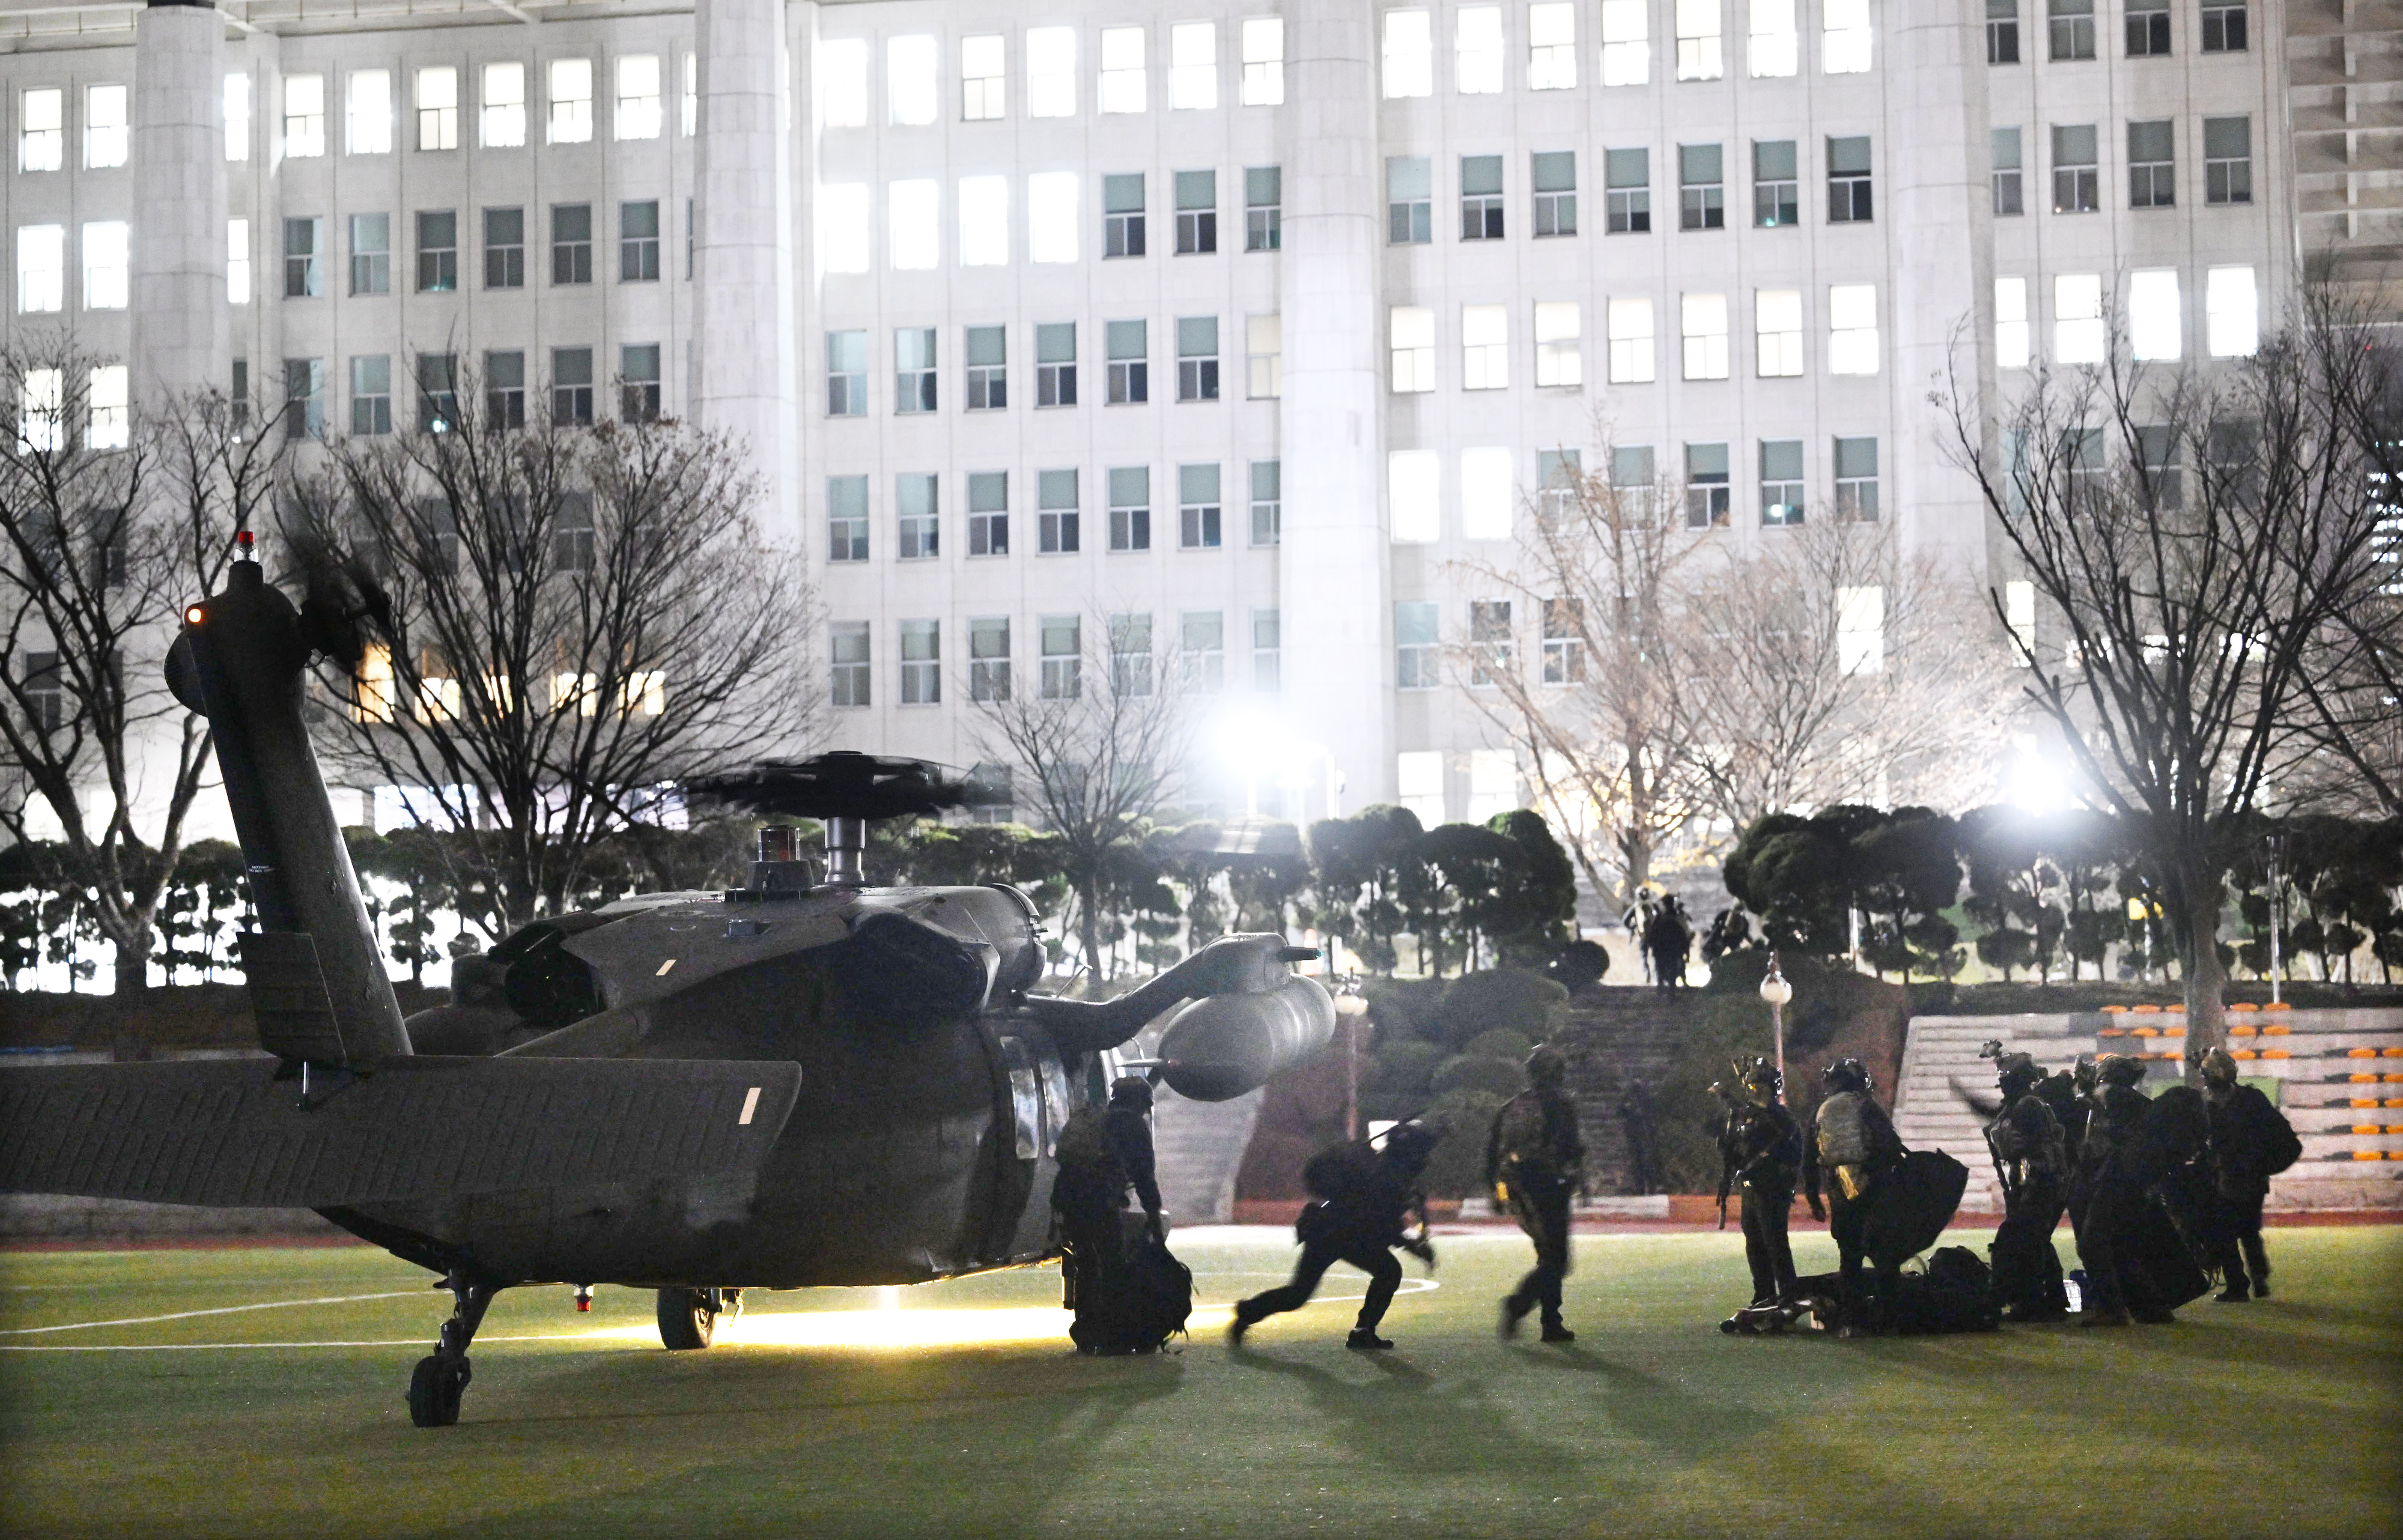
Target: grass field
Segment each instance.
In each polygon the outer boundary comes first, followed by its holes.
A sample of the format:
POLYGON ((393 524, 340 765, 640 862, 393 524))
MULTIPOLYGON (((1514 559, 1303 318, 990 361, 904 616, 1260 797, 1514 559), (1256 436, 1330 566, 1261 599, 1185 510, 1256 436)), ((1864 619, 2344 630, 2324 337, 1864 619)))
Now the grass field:
MULTIPOLYGON (((2178 1537, 2395 1536, 2403 1522, 2403 1227, 2273 1230, 2277 1297, 2241 1307, 2197 1303, 2174 1326, 2100 1333, 2058 1326, 1936 1339, 1725 1339, 1714 1325, 1745 1292, 1734 1233, 1581 1237, 1569 1299, 1574 1348, 1496 1343, 1493 1304, 1527 1260, 1524 1242, 1499 1233, 1444 1239, 1436 1289, 1412 1283, 1387 1321, 1398 1353, 1352 1355, 1340 1345, 1353 1305, 1329 1301, 1261 1327, 1242 1354, 1223 1345, 1223 1309, 1196 1317, 1195 1340, 1174 1357, 1086 1361, 1065 1352, 1049 1269, 905 1290, 766 1295, 705 1353, 661 1353, 647 1296, 605 1288, 581 1317, 562 1287, 502 1296, 485 1325, 459 1427, 411 1428, 401 1392, 448 1304, 417 1270, 365 1248, 4 1254, 0 1272, 0 1531, 10 1536, 704 1536, 1585 1535, 2178 1537)), ((1177 1238, 1204 1300, 1218 1306, 1281 1275, 1292 1253, 1277 1232, 1215 1229, 1177 1238)), ((1824 1234, 1797 1239, 1803 1271, 1834 1266, 1824 1234)), ((1358 1275, 1338 1269, 1327 1290, 1357 1297, 1358 1275)))

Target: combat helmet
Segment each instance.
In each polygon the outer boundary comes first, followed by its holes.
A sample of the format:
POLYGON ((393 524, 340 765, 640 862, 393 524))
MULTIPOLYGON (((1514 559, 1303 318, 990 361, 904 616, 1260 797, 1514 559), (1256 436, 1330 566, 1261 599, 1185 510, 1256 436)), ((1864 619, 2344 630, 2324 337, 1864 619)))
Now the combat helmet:
POLYGON ((2146 1077, 2146 1068, 2145 1061, 2132 1055, 2118 1054, 2104 1054, 2098 1060, 2096 1074, 2101 1083, 2106 1086, 2134 1087, 2146 1077))
POLYGON ((1859 1059, 1851 1057, 1835 1060, 1823 1070, 1823 1079, 1831 1091, 1851 1091, 1868 1092, 1872 1084, 1870 1074, 1859 1059))
POLYGON ((1142 1075, 1120 1075, 1110 1084, 1110 1100, 1113 1104, 1137 1106, 1147 1110, 1153 1105, 1154 1094, 1150 1082, 1142 1075))
POLYGON ((1783 1092, 1783 1074, 1768 1057, 1755 1055, 1749 1064, 1740 1066, 1740 1081, 1747 1091, 1757 1093, 1761 1100, 1772 1100, 1783 1092))
POLYGON ((1524 1070, 1530 1084, 1539 1088, 1558 1086, 1564 1080, 1567 1069, 1567 1059, 1560 1048, 1549 1044, 1542 1044, 1535 1047, 1524 1062, 1524 1070))
POLYGON ((1996 1060, 1998 1087, 2007 1096, 2017 1097, 2031 1089, 2044 1079, 2046 1072, 2028 1053, 2012 1052, 1999 1055, 1996 1060))
POLYGON ((2225 1047, 2215 1046, 2202 1055, 2199 1064, 2201 1077, 2208 1088, 2224 1089, 2236 1084, 2239 1073, 2236 1061, 2225 1047))

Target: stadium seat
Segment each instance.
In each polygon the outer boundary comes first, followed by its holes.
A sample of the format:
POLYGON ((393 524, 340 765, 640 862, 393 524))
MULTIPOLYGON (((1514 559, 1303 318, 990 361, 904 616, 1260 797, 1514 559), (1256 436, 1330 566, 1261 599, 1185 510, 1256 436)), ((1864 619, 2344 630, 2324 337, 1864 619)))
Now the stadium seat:
POLYGON ((2231 1049, 2230 1057, 2238 1061, 2252 1061, 2258 1057, 2256 1050, 2248 1048, 2231 1049))
POLYGON ((2289 1034, 2292 1030, 2290 1023, 2273 1022, 2265 1026, 2261 1029, 2264 1035, 2281 1035, 2289 1034))
POLYGON ((2354 1047, 2347 1050, 2347 1056, 2355 1059, 2373 1059, 2379 1057, 2378 1049, 2365 1047, 2354 1047))
POLYGON ((2376 1161, 2384 1158, 2383 1153, 2378 1151, 2357 1150, 2354 1152, 2351 1158, 2356 1161, 2376 1161))
POLYGON ((2354 1135, 2374 1136, 2384 1131, 2378 1124, 2355 1124, 2351 1127, 2350 1131, 2354 1135))
POLYGON ((2232 1037, 2254 1036, 2260 1031, 2257 1026, 2247 1023, 2240 1023, 2231 1026, 2229 1031, 2229 1035, 2232 1037))
POLYGON ((2273 1048, 2261 1050, 2259 1057, 2266 1060, 2286 1060, 2291 1058, 2290 1051, 2284 1049, 2273 1048))
POLYGON ((2140 1026, 2132 1029, 2132 1035, 2142 1038, 2152 1038, 2161 1035, 2160 1029, 2150 1026, 2140 1026))
POLYGON ((2403 1046, 2390 1046, 2381 1050, 2383 1057, 2394 1059, 2403 1059, 2403 1046))

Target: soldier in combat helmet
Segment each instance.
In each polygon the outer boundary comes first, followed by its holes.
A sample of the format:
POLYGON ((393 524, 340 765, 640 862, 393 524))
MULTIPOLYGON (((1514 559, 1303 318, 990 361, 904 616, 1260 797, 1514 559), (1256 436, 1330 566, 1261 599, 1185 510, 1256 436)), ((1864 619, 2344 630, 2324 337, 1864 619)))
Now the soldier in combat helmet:
MULTIPOLYGON (((1756 1056, 1748 1066, 1739 1066, 1740 1096, 1716 1084, 1710 1089, 1727 1104, 1726 1122, 1720 1140, 1723 1166, 1718 1196, 1722 1228, 1730 1188, 1740 1192, 1740 1222, 1754 1288, 1749 1311, 1761 1311, 1790 1303, 1795 1291, 1796 1274, 1788 1234, 1788 1219, 1803 1156, 1799 1127, 1783 1103, 1783 1075, 1768 1058, 1756 1056)), ((1824 1219, 1826 1211, 1815 1190, 1809 1198, 1813 1215, 1824 1219)), ((1723 1323, 1725 1329, 1741 1329, 1741 1319, 1723 1323)))
POLYGON ((1861 1286, 1866 1227, 1870 1206, 1886 1173, 1899 1158, 1902 1145, 1887 1114, 1872 1096, 1870 1075, 1858 1059, 1844 1057, 1827 1065, 1822 1076, 1829 1091, 1817 1109, 1804 1169, 1804 1186, 1814 1212, 1819 1210, 1823 1171, 1826 1178, 1830 1233, 1840 1251, 1839 1335, 1858 1336, 1874 1330, 1878 1313, 1867 1309, 1861 1286))
POLYGON ((1499 1205, 1512 1214, 1534 1243, 1536 1263, 1501 1304, 1500 1333, 1512 1338, 1529 1311, 1539 1310, 1544 1342, 1569 1342, 1576 1337, 1562 1319, 1562 1284, 1571 1269, 1571 1200, 1582 1179, 1583 1150, 1576 1104, 1563 1088, 1567 1063, 1560 1049, 1545 1044, 1535 1048, 1524 1064, 1530 1087, 1497 1110, 1492 1126, 1486 1158, 1486 1177, 1499 1205))
POLYGON ((2224 1286, 2216 1300, 2242 1303, 2252 1297, 2269 1297, 2270 1268, 2261 1234, 2262 1211, 2271 1176, 2299 1159, 2302 1148, 2289 1123, 2259 1089, 2240 1083, 2236 1061, 2224 1047, 2215 1047, 2201 1058, 2200 1069, 2210 1137, 2209 1159, 2223 1222, 2215 1227, 2214 1264, 2220 1269, 2224 1286))
POLYGON ((1991 1248, 1993 1289, 2007 1319, 2018 1322, 2056 1322, 2067 1316, 2067 1299, 2058 1256, 2051 1240, 2067 1204, 2068 1158, 2060 1120, 2040 1092, 2047 1074, 2027 1053, 2002 1053, 1999 1042, 1987 1045, 1996 1062, 2003 1104, 1984 1132, 2005 1201, 2005 1216, 1991 1248))
POLYGON ((1432 1269, 1436 1252, 1427 1239, 1424 1172, 1440 1134, 1422 1123, 1409 1122, 1390 1131, 1381 1153, 1361 1143, 1323 1153, 1311 1162, 1340 1179, 1317 1183, 1332 1194, 1304 1209, 1295 1229, 1303 1248, 1291 1283, 1237 1302, 1229 1332, 1230 1344, 1240 1348, 1249 1328, 1270 1315, 1296 1310, 1307 1303, 1328 1268, 1339 1259, 1370 1275, 1369 1287, 1345 1347, 1356 1351, 1387 1351, 1395 1345, 1376 1331, 1402 1279, 1402 1268, 1391 1253, 1396 1246, 1410 1251, 1432 1269), (1419 1235, 1409 1235, 1404 1225, 1412 1211, 1419 1217, 1419 1235))

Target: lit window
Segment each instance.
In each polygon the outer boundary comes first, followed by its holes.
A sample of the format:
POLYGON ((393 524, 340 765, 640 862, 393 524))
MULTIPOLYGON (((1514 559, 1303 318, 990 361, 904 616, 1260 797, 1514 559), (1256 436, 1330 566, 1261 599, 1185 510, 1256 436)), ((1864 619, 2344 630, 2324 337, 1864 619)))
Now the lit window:
POLYGON ((383 70, 353 71, 349 76, 346 120, 346 152, 353 155, 387 154, 393 149, 393 105, 390 72, 383 70))
POLYGON ((1609 377, 1612 383, 1648 383, 1656 378, 1654 307, 1650 298, 1613 298, 1607 304, 1607 326, 1609 348, 1609 377))
POLYGON ((1511 750, 1477 749, 1469 753, 1469 798, 1464 818, 1466 823, 1480 825, 1520 807, 1515 756, 1511 750))
POLYGON ((60 312, 64 309, 66 270, 65 228, 58 225, 26 226, 18 230, 18 310, 22 313, 60 312))
POLYGON ((1210 110, 1217 105, 1215 47, 1215 26, 1211 22, 1178 23, 1171 28, 1171 108, 1177 110, 1210 110))
POLYGON ((1603 86, 1640 86, 1649 82, 1648 0, 1601 0, 1601 76, 1603 86))
POLYGON ((228 298, 230 304, 248 304, 252 297, 253 274, 250 237, 250 221, 244 217, 228 220, 228 298))
POLYGON ((868 122, 870 69, 868 42, 859 37, 824 40, 818 47, 816 63, 816 95, 821 125, 831 128, 865 127, 868 122))
POLYGON ((1573 598, 1542 600, 1542 682, 1547 685, 1582 684, 1586 678, 1582 601, 1573 598))
POLYGON ((320 75, 291 75, 284 78, 284 152, 287 158, 320 158, 326 153, 325 81, 320 75))
POLYGON ((2055 322, 2054 361, 2064 364, 2100 364, 2105 353, 2105 329, 2103 316, 2101 279, 2098 274, 2057 274, 2055 281, 2054 305, 2055 322))
POLYGON ((89 423, 87 442, 93 449, 122 449, 130 443, 130 372, 126 365, 105 365, 90 370, 88 388, 89 423))
POLYGON ((1874 375, 1880 371, 1880 350, 1876 290, 1874 284, 1837 284, 1828 289, 1829 344, 1828 349, 1828 371, 1835 375, 1874 375))
POLYGON ((479 144, 486 147, 517 147, 525 145, 527 126, 525 70, 520 62, 486 63, 482 73, 482 95, 479 120, 479 144))
POLYGON ((1533 312, 1536 354, 1535 382, 1538 386, 1575 387, 1581 385, 1581 308, 1576 300, 1536 301, 1533 312))
POLYGON ((688 138, 697 135, 699 121, 698 55, 688 52, 683 55, 682 84, 680 106, 681 132, 688 138))
POLYGON ((1103 114, 1139 114, 1147 110, 1146 33, 1142 26, 1101 29, 1098 107, 1103 114))
POLYGON ((1803 325, 1801 295, 1799 290, 1760 290, 1756 292, 1756 331, 1757 371, 1760 378, 1800 377, 1804 372, 1802 338, 1803 325))
POLYGON ((421 151, 448 151, 458 146, 458 76, 455 68, 449 66, 419 68, 415 77, 415 100, 417 129, 416 147, 421 151))
MULTIPOLYGON (((1469 604, 1470 670, 1468 683, 1473 687, 1490 687, 1514 673, 1514 643, 1510 602, 1506 601, 1472 601, 1469 604)), ((1472 811, 1472 819, 1480 816, 1472 811)))
POLYGON ((1511 536, 1514 487, 1514 452, 1507 448, 1475 448, 1463 451, 1460 463, 1463 534, 1467 539, 1507 539, 1511 536))
POLYGON ((121 221, 86 223, 82 230, 84 301, 85 310, 124 310, 128 305, 130 276, 129 226, 121 221))
POLYGON ((246 161, 249 158, 252 128, 251 80, 247 74, 229 74, 224 77, 222 109, 225 135, 225 155, 228 161, 246 161))
POLYGON ((920 126, 931 124, 938 119, 938 65, 937 39, 930 35, 913 35, 890 38, 887 42, 887 83, 889 121, 895 125, 920 126))
MULTIPOLYGON (((1440 751, 1407 751, 1396 755, 1397 802, 1414 813, 1423 825, 1430 828, 1443 822, 1445 810, 1443 757, 1440 751)), ((1427 647, 1429 671, 1424 680, 1402 687, 1432 687, 1438 681, 1434 674, 1434 647, 1427 647)), ((1431 619, 1426 630, 1432 639, 1433 628, 1431 619)), ((1401 628, 1397 618, 1397 635, 1401 628)), ((1402 607, 1397 605, 1397 617, 1402 607)))
POLYGON ((1799 42, 1795 0, 1749 0, 1747 74, 1756 78, 1794 76, 1799 71, 1799 42))
POLYGON ((1029 118, 1073 118, 1076 109, 1076 35, 1072 27, 1056 26, 1030 28, 1023 37, 1027 77, 1027 111, 1029 118))
POLYGON ((1028 177, 1027 199, 1031 262, 1042 264, 1074 263, 1079 259, 1079 175, 1074 172, 1036 173, 1028 177))
POLYGON ((1463 7, 1457 13, 1456 28, 1455 89, 1460 94, 1496 94, 1502 90, 1504 76, 1504 45, 1501 9, 1493 6, 1463 7))
POLYGON ((1882 586, 1868 586, 1837 588, 1838 626, 1837 631, 1839 671, 1845 675, 1882 672, 1884 604, 1882 586))
POLYGON ((1997 367, 2005 368, 2027 368, 2032 350, 2031 323, 2028 313, 2027 281, 2024 277, 2005 277, 1994 281, 1995 346, 1997 367))
POLYGON ((1396 543, 1427 543, 1440 537, 1440 478, 1438 455, 1433 451, 1392 451, 1388 456, 1388 492, 1391 536, 1396 543))
POLYGON ((1247 395, 1252 399, 1278 398, 1282 394, 1281 318, 1278 314, 1246 316, 1247 395))
POLYGON ((960 255, 962 266, 1007 266, 1009 258, 1008 179, 1001 174, 963 177, 959 185, 960 255))
POLYGON ((1542 0, 1528 7, 1529 53, 1528 88, 1536 90, 1575 89, 1577 80, 1577 57, 1575 44, 1576 7, 1564 0, 1542 0))
POLYGON ((86 142, 85 165, 92 170, 125 166, 128 160, 130 145, 129 91, 124 85, 97 85, 87 89, 86 142))
POLYGON ((1871 67, 1873 49, 1868 0, 1823 0, 1823 72, 1831 75, 1868 72, 1871 67))
POLYGON ((1397 394, 1425 393, 1435 390, 1435 321, 1432 308, 1397 306, 1391 309, 1389 322, 1392 368, 1391 389, 1397 394))
POLYGON ((2209 268, 2206 277, 2207 347, 2212 357, 2251 356, 2258 350, 2258 307, 2255 271, 2249 265, 2209 268))
POLYGON ((1722 78, 1724 71, 1720 0, 1676 0, 1674 10, 1676 35, 1676 78, 1680 80, 1707 80, 1722 78))
POLYGON ((2034 655, 2035 609, 2035 584, 2025 580, 2007 580, 2004 586, 2007 624, 2015 643, 2013 660, 2015 666, 2029 667, 2034 655))
POLYGON ((1284 21, 1279 17, 1248 18, 1242 21, 1243 74, 1241 99, 1243 105, 1280 105, 1285 100, 1284 66, 1285 53, 1284 21))
POLYGON ((663 84, 660 58, 656 55, 623 55, 617 61, 617 91, 614 128, 616 138, 623 142, 660 138, 664 126, 663 84))
POLYGON ((894 182, 888 186, 888 246, 890 262, 895 271, 930 271, 939 266, 939 184, 930 179, 894 182))
POLYGON ((1727 379, 1729 372, 1728 311, 1726 297, 1720 294, 1699 294, 1681 297, 1681 333, 1683 343, 1683 378, 1689 381, 1727 379))
POLYGON ((2177 272, 2174 270, 2143 270, 2131 272, 2129 294, 2129 339, 2132 356, 2140 361, 2164 361, 2179 359, 2183 352, 2182 313, 2177 272))
POLYGON ((817 188, 816 223, 821 269, 827 273, 855 274, 868 272, 870 265, 870 233, 872 227, 869 187, 864 184, 830 184, 817 188))
POLYGON ((64 372, 58 368, 29 368, 23 371, 21 391, 20 449, 25 452, 55 452, 66 447, 64 372))
POLYGON ((1004 38, 996 34, 964 37, 961 42, 962 62, 962 119, 968 121, 998 120, 1006 116, 1006 64, 1004 38))
POLYGON ((1424 97, 1432 94, 1432 35, 1429 12, 1418 9, 1396 9, 1385 11, 1382 48, 1382 95, 1387 99, 1424 97))
POLYGON ((593 83, 590 59, 553 59, 549 67, 549 105, 546 142, 552 144, 590 143, 593 136, 593 83))
POLYGON ((1504 389, 1509 384, 1507 355, 1507 307, 1501 305, 1469 305, 1462 307, 1463 388, 1469 390, 1504 389))
POLYGON ((64 134, 64 91, 60 88, 28 90, 21 95, 21 120, 20 148, 20 171, 27 173, 54 172, 63 168, 64 134))

